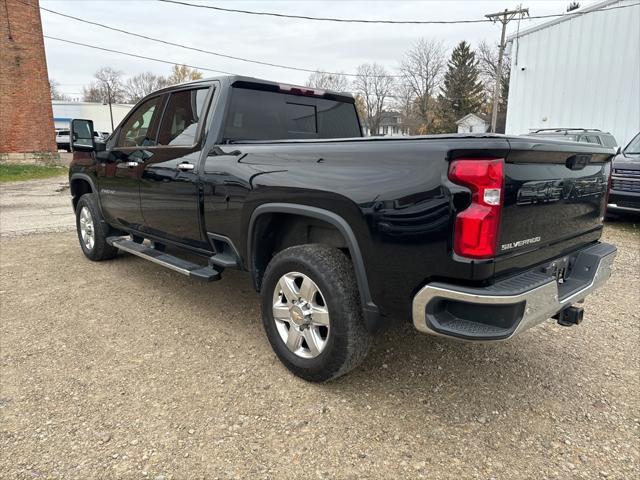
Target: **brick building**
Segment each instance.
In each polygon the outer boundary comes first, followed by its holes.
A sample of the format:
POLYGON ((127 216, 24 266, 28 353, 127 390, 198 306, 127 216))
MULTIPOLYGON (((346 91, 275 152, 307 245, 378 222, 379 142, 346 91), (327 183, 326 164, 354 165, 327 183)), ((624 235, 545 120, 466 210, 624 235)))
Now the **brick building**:
POLYGON ((53 118, 41 20, 38 0, 7 0, 0 2, 0 154, 11 153, 56 152, 53 118))

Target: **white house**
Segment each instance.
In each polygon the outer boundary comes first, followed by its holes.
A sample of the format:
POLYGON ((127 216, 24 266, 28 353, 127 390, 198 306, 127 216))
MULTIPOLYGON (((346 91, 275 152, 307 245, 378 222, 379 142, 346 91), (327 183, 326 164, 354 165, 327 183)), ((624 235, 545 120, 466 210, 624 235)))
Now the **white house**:
POLYGON ((635 0, 607 0, 569 13, 560 18, 548 21, 509 37, 511 56, 511 70, 506 125, 506 134, 521 134, 540 128, 593 128, 612 133, 620 145, 626 145, 640 130, 640 4, 635 0))
POLYGON ((381 115, 381 121, 377 132, 372 132, 366 124, 363 127, 365 136, 404 136, 409 135, 409 126, 405 123, 403 115, 401 113, 392 111, 384 111, 381 115))
POLYGON ((478 115, 470 113, 455 122, 457 125, 457 133, 483 133, 488 131, 490 125, 486 119, 478 115))
MULTIPOLYGON (((111 117, 109 106, 101 103, 62 101, 53 100, 52 105, 55 128, 70 128, 69 122, 74 118, 83 119, 89 119, 93 121, 95 130, 97 131, 112 132, 111 117)), ((126 104, 112 104, 111 108, 113 115, 113 126, 117 126, 134 105, 126 104)))

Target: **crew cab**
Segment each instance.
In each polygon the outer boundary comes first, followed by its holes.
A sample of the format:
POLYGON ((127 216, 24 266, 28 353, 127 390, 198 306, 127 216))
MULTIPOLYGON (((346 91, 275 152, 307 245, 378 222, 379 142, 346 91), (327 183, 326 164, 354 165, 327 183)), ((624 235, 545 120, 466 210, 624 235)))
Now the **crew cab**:
POLYGON ((610 277, 616 247, 600 242, 613 151, 599 146, 539 138, 490 134, 459 134, 393 138, 364 138, 353 98, 349 95, 231 75, 161 89, 138 102, 104 145, 94 143, 91 120, 72 121, 74 157, 70 167, 70 186, 80 245, 87 259, 98 261, 114 258, 122 250, 201 281, 218 281, 226 268, 246 271, 261 298, 263 327, 276 355, 294 374, 311 381, 325 381, 346 373, 365 358, 374 334, 394 318, 410 318, 418 331, 467 341, 482 342, 506 340, 551 317, 568 326, 582 321, 581 301, 610 277))

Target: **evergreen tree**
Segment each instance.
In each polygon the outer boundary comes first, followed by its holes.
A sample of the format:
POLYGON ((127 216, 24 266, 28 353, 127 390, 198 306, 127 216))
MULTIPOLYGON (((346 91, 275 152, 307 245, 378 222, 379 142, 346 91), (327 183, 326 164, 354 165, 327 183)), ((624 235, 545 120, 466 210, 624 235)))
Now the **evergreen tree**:
POLYGON ((478 113, 484 101, 484 93, 483 86, 480 80, 480 73, 477 59, 469 44, 463 41, 455 47, 448 63, 448 68, 444 78, 444 83, 439 100, 442 118, 442 126, 444 131, 455 132, 456 128, 455 121, 470 113, 478 113))

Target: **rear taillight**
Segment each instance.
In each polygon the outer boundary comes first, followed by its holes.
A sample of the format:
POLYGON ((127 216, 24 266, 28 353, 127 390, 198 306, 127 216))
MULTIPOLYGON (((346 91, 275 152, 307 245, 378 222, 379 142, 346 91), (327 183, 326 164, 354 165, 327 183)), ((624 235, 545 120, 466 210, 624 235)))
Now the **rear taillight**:
POLYGON ((494 257, 496 254, 503 198, 504 172, 504 159, 460 159, 451 162, 449 170, 449 178, 452 182, 469 188, 472 193, 472 199, 469 207, 457 214, 454 230, 454 252, 460 256, 477 259, 494 257))

